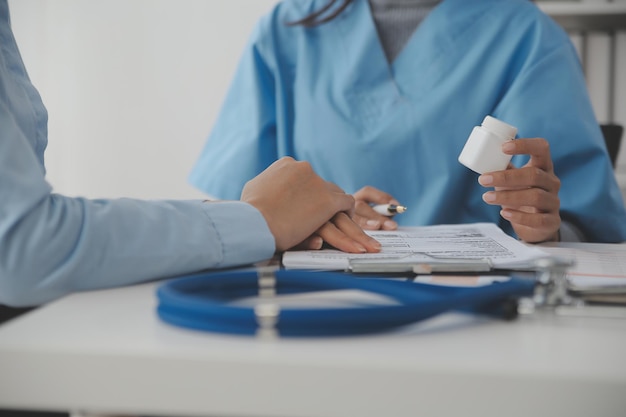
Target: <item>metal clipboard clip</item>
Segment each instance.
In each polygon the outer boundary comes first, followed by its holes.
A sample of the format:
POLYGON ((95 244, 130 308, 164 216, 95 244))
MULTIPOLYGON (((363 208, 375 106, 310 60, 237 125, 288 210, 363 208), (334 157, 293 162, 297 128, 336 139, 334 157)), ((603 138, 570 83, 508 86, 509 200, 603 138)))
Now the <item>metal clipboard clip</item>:
MULTIPOLYGON (((518 308, 518 314, 527 315, 536 313, 549 312, 562 316, 613 318, 626 319, 626 310, 623 303, 617 306, 588 303, 587 291, 572 286, 567 278, 567 270, 575 264, 575 260, 552 257, 539 259, 535 263, 535 277, 536 283, 533 298, 521 299, 518 308)), ((594 292, 593 288, 590 293, 594 292)))
POLYGON ((414 252, 402 257, 367 259, 350 259, 348 271, 354 273, 409 274, 423 275, 430 274, 467 274, 499 272, 503 275, 534 275, 535 287, 533 297, 519 299, 518 314, 523 315, 550 313, 562 316, 617 318, 626 319, 626 288, 604 290, 604 294, 597 289, 579 289, 572 285, 567 278, 568 269, 575 265, 575 261, 571 259, 552 257, 541 258, 523 268, 498 271, 489 259, 455 258, 440 257, 421 252, 414 252), (601 300, 611 296, 623 297, 620 306, 594 303, 599 295, 601 300))
POLYGON ((382 258, 371 259, 355 258, 349 260, 349 264, 348 271, 354 273, 408 273, 417 274, 450 273, 467 273, 488 272, 492 270, 493 266, 492 262, 486 258, 461 258, 441 257, 423 252, 413 252, 402 257, 382 258))

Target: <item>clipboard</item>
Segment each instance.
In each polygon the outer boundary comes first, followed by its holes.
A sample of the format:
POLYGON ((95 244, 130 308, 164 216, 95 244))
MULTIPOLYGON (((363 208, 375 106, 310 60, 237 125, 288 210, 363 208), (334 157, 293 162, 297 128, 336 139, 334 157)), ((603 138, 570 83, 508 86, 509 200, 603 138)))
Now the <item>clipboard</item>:
POLYGON ((526 270, 538 259, 549 255, 537 247, 525 245, 506 234, 495 224, 486 223, 475 224, 402 227, 394 231, 370 231, 369 234, 381 243, 382 249, 380 253, 369 253, 351 254, 332 249, 301 251, 287 251, 282 256, 282 264, 287 269, 326 270, 356 272, 389 273, 426 273, 432 271, 458 273, 463 271, 478 273, 498 270, 526 270))
POLYGON ((383 260, 359 259, 351 259, 349 262, 348 272, 357 273, 402 273, 415 274, 452 273, 468 273, 489 272, 493 270, 493 265, 490 259, 484 258, 477 259, 461 258, 441 258, 429 256, 433 260, 425 262, 423 261, 411 262, 403 261, 399 257, 397 261, 392 258, 383 260))

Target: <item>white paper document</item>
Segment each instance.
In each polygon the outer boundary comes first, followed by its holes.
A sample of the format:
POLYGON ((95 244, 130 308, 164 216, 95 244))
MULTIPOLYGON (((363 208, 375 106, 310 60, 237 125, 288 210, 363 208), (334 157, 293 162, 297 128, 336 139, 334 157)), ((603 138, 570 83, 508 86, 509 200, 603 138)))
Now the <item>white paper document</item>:
POLYGON ((449 262, 486 259, 496 268, 515 268, 531 265, 538 259, 550 256, 537 247, 528 246, 504 233, 497 225, 489 223, 476 223, 461 225, 445 225, 410 227, 402 227, 395 231, 370 231, 369 234, 381 243, 382 249, 381 253, 351 254, 335 250, 299 251, 287 251, 282 258, 284 268, 290 269, 348 270, 352 259, 386 263, 426 263, 436 261, 449 262))
POLYGON ((606 287, 604 286, 621 287, 626 289, 626 244, 579 244, 572 243, 559 247, 548 247, 542 248, 554 256, 572 259, 576 262, 568 271, 568 278, 571 284, 579 288, 606 287))

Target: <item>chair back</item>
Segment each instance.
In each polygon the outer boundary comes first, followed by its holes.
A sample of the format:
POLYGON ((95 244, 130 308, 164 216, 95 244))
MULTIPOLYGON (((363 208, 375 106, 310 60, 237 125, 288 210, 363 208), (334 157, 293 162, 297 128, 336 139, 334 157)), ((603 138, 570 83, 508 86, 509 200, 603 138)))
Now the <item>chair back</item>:
POLYGON ((600 125, 604 138, 605 142, 610 158, 613 167, 615 168, 616 163, 620 147, 623 131, 624 130, 622 125, 614 124, 604 124, 600 125))

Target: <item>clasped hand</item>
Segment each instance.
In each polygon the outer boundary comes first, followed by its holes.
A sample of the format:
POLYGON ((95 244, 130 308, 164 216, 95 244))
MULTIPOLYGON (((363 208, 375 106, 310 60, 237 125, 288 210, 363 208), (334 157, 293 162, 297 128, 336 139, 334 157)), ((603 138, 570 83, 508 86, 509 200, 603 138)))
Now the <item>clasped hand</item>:
POLYGON ((297 161, 289 157, 284 157, 275 162, 263 172, 246 184, 242 192, 241 200, 250 204, 259 210, 264 217, 275 239, 277 252, 293 248, 304 249, 320 249, 324 242, 342 251, 356 253, 380 251, 380 244, 364 232, 351 218, 354 211, 354 198, 332 183, 325 181, 315 173, 308 162, 297 161))

